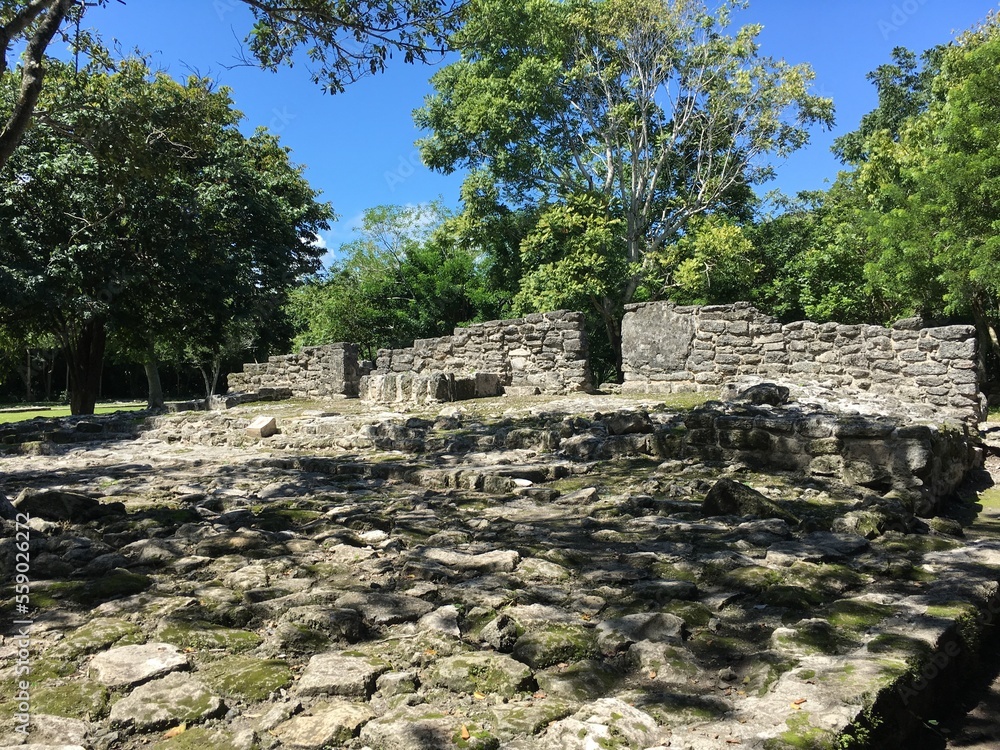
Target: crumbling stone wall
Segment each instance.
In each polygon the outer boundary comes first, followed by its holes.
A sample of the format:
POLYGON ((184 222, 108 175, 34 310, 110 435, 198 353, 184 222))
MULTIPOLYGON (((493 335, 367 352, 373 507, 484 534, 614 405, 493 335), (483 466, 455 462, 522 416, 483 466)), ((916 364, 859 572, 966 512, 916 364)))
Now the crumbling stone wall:
POLYGON ((360 379, 366 370, 359 361, 357 344, 335 343, 329 345, 303 348, 300 353, 272 356, 267 362, 244 364, 241 373, 233 373, 228 376, 229 392, 257 392, 267 389, 288 389, 293 397, 306 398, 357 397, 360 379))
POLYGON ((891 329, 870 325, 847 325, 801 321, 784 325, 746 303, 712 306, 678 306, 665 301, 629 305, 623 322, 624 392, 714 390, 736 377, 755 376, 792 385, 814 383, 826 387, 881 394, 974 418, 980 415, 976 330, 970 326, 923 328, 919 319, 899 320, 891 329))
POLYGON ((517 395, 540 393, 552 394, 590 390, 590 375, 583 313, 558 311, 531 315, 524 318, 486 322, 456 329, 451 336, 416 340, 411 348, 379 350, 376 370, 372 373, 370 363, 358 362, 358 345, 343 343, 304 348, 300 353, 270 357, 268 362, 245 364, 242 372, 229 375, 230 392, 259 392, 265 390, 290 390, 292 396, 306 398, 354 396, 377 402, 418 401, 449 401, 507 393, 517 395))
POLYGON ((452 400, 448 395, 453 391, 460 395, 461 387, 447 387, 452 379, 468 380, 472 375, 497 375, 496 388, 488 394, 484 388, 486 381, 469 385, 477 395, 495 395, 501 385, 505 393, 519 395, 539 393, 552 394, 589 390, 591 384, 583 313, 557 311, 530 315, 524 318, 477 323, 464 328, 457 328, 451 336, 416 340, 411 348, 379 350, 376 370, 361 383, 361 397, 376 401, 425 400, 452 400), (454 377, 442 379, 442 374, 454 377))

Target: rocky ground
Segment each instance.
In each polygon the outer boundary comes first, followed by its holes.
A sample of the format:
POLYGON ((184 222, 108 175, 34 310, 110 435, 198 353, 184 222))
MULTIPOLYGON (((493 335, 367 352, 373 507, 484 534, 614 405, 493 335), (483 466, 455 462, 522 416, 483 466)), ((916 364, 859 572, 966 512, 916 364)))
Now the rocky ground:
POLYGON ((867 528, 841 521, 872 506, 871 491, 792 473, 756 473, 747 466, 677 458, 664 461, 601 447, 669 420, 692 403, 596 396, 558 399, 492 399, 416 413, 369 413, 361 402, 279 403, 156 418, 140 438, 95 440, 35 441, 0 459, 4 492, 30 520, 30 607, 17 612, 18 519, 6 520, 0 544, 4 637, 0 650, 0 747, 233 749, 276 748, 590 750, 594 748, 833 748, 898 746, 976 661, 993 608, 999 612, 1000 544, 988 523, 963 531, 994 498, 985 474, 940 518, 919 521, 901 509, 898 521, 867 528), (243 428, 260 413, 277 417, 280 435, 250 439, 243 428), (23 664, 29 665, 30 735, 18 732, 23 664))

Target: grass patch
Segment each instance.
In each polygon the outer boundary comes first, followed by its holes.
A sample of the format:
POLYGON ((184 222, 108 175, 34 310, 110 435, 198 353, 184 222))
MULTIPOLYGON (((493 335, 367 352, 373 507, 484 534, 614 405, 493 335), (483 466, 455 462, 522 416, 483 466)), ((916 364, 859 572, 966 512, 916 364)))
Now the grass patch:
MULTIPOLYGON (((70 416, 70 406, 59 406, 48 408, 41 408, 28 411, 0 411, 0 424, 5 424, 26 421, 39 417, 46 418, 57 418, 70 416)), ((100 405, 95 408, 95 414, 109 414, 124 411, 138 411, 146 408, 146 403, 138 404, 131 403, 129 404, 118 404, 100 405)))

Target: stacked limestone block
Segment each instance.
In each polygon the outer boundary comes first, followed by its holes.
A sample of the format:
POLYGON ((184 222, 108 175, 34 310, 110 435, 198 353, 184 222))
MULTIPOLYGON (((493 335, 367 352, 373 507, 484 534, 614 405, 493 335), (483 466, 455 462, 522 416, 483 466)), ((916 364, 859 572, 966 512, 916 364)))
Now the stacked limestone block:
MULTIPOLYGON (((591 384, 583 313, 564 311, 529 315, 525 318, 487 322, 456 329, 452 336, 416 340, 411 348, 379 350, 376 370, 361 383, 361 398, 382 402, 413 401, 460 400, 470 386, 461 384, 478 375, 495 376, 506 394, 555 394, 590 390, 591 384)), ((478 395, 494 395, 493 379, 480 377, 472 387, 478 395)))
POLYGON ((813 383, 825 387, 879 394, 975 418, 981 415, 975 330, 970 326, 923 328, 918 318, 899 321, 891 329, 869 325, 846 325, 800 321, 784 325, 745 303, 715 306, 677 306, 667 301, 629 305, 623 323, 624 392, 713 390, 736 378, 755 376, 795 385, 813 383))
POLYGON ((329 345, 305 348, 297 354, 271 356, 267 362, 244 364, 242 372, 228 375, 229 390, 235 392, 256 392, 266 389, 288 389, 295 398, 309 398, 356 397, 363 367, 359 361, 357 345, 348 343, 335 343, 329 345))

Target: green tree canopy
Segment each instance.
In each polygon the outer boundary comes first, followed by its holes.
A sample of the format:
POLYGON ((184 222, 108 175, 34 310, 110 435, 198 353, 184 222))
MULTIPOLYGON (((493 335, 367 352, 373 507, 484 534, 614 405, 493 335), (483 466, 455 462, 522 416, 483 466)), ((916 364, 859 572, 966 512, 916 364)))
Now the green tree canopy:
POLYGON ((341 341, 356 341, 371 359, 380 347, 408 345, 414 339, 447 334, 458 325, 493 315, 498 297, 490 286, 491 262, 476 247, 463 241, 461 224, 437 202, 421 206, 379 206, 366 210, 358 239, 339 248, 340 257, 327 272, 313 278, 292 293, 289 309, 298 331, 297 345, 315 345, 341 341))
POLYGON ((750 186, 771 177, 770 157, 783 157, 806 143, 810 124, 832 122, 832 102, 809 93, 812 70, 759 56, 756 38, 761 27, 750 25, 727 34, 730 11, 744 3, 727 2, 713 15, 701 0, 473 0, 464 25, 451 39, 463 57, 433 76, 435 92, 415 114, 416 123, 430 133, 420 144, 425 164, 446 172, 462 167, 472 170, 471 181, 496 183, 503 201, 515 207, 561 205, 551 217, 558 224, 573 226, 561 251, 556 251, 550 227, 539 226, 540 239, 525 248, 524 262, 542 261, 546 270, 526 268, 524 292, 541 301, 562 293, 568 278, 591 298, 617 351, 622 305, 634 299, 653 269, 663 270, 657 255, 682 235, 692 217, 715 211, 738 210, 749 201, 750 186), (611 232, 589 282, 581 279, 580 231, 611 232), (604 228, 595 227, 600 213, 604 228))
MULTIPOLYGON (((310 188, 275 137, 261 131, 247 139, 235 128, 240 119, 225 89, 215 89, 207 79, 192 78, 183 84, 149 70, 143 61, 131 59, 112 72, 90 69, 77 74, 71 66, 56 65, 40 105, 38 123, 27 132, 27 148, 18 150, 2 172, 0 192, 0 304, 9 320, 53 333, 63 346, 70 367, 71 405, 75 413, 92 412, 108 335, 140 359, 150 359, 156 349, 178 351, 192 345, 212 351, 221 349, 235 320, 253 320, 259 325, 280 312, 286 292, 298 276, 316 270, 322 251, 311 243, 332 213, 310 188)), ((0 98, 16 96, 17 80, 11 74, 0 80, 0 98)))

